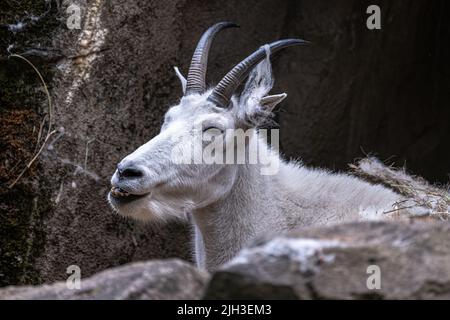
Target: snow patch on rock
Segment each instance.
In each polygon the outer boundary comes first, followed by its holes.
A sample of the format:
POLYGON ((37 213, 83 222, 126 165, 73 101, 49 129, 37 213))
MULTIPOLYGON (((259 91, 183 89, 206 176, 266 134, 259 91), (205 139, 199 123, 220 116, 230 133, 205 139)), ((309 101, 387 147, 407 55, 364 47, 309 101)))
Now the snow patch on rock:
POLYGON ((330 263, 334 261, 335 256, 332 254, 325 254, 323 250, 331 248, 343 248, 346 246, 339 241, 329 240, 322 240, 303 238, 276 238, 263 245, 252 248, 243 249, 238 256, 231 260, 227 265, 246 264, 262 257, 271 261, 278 261, 279 258, 286 257, 298 263, 300 272, 317 271, 317 264, 324 263, 330 263))

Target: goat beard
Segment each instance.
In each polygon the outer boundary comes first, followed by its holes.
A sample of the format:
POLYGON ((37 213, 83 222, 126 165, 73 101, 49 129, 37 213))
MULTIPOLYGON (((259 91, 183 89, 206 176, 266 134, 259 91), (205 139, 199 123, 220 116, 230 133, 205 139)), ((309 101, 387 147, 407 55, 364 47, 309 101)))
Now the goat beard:
POLYGON ((109 202, 112 208, 120 215, 125 217, 129 217, 136 220, 146 222, 164 222, 175 219, 187 220, 187 212, 192 211, 193 207, 192 202, 186 199, 174 198, 167 198, 159 199, 159 197, 154 195, 151 195, 144 197, 122 205, 117 206, 112 204, 111 199, 109 202))

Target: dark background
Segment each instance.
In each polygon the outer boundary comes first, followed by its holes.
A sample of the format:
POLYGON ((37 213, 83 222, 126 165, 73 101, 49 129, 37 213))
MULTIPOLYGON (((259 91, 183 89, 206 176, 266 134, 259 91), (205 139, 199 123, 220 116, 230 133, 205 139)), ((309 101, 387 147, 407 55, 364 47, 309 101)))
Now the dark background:
POLYGON ((0 285, 50 282, 66 278, 65 269, 72 264, 80 265, 83 276, 129 261, 177 256, 190 260, 191 250, 188 227, 178 223, 166 225, 144 225, 120 218, 112 213, 105 201, 110 178, 118 161, 157 133, 165 110, 180 99, 181 89, 172 67, 177 65, 186 74, 196 42, 204 30, 215 22, 227 20, 239 23, 240 29, 223 31, 214 43, 210 57, 208 80, 212 85, 236 63, 261 45, 282 38, 297 37, 312 41, 312 46, 287 49, 273 64, 276 80, 274 93, 285 92, 289 94, 277 114, 281 132, 281 146, 287 157, 299 158, 309 165, 345 170, 354 159, 370 153, 401 166, 434 182, 448 183, 450 168, 449 138, 450 100, 450 22, 446 16, 450 9, 450 3, 444 0, 348 1, 307 0, 299 1, 264 0, 260 1, 148 1, 144 0, 72 1, 83 9, 82 30, 67 30, 65 8, 56 1, 7 1, 0 5, 0 285), (35 48, 41 53, 27 56, 41 71, 50 89, 54 106, 54 127, 63 132, 13 188, 8 188, 33 155, 37 144, 39 128, 47 111, 46 97, 37 76, 27 64, 16 58, 8 58, 7 47, 13 52, 22 53, 35 48), (94 7, 99 10, 92 30, 105 33, 87 67, 77 67, 75 57, 81 53, 79 38, 94 7), (366 29, 366 8, 372 4, 380 5, 382 15, 382 30, 366 29), (13 33, 8 25, 26 21, 25 29, 13 33), (72 102, 66 100, 70 92, 74 93, 72 102), (30 16, 42 17, 34 22, 30 16))

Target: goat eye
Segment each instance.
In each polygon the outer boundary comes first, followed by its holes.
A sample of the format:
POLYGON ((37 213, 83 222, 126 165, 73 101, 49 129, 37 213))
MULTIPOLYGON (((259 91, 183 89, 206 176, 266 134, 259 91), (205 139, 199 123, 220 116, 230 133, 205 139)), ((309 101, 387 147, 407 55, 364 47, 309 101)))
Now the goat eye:
POLYGON ((218 135, 222 133, 222 130, 216 127, 212 126, 208 126, 203 129, 203 133, 206 133, 214 135, 218 135))

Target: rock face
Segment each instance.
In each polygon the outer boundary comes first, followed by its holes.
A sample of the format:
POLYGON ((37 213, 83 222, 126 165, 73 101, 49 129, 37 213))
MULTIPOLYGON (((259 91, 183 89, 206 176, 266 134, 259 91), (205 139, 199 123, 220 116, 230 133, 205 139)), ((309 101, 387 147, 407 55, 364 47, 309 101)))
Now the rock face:
POLYGON ((425 224, 421 223, 407 224, 380 222, 347 224, 338 226, 295 231, 285 236, 262 240, 251 247, 242 251, 235 259, 213 274, 205 296, 209 299, 396 299, 450 299, 450 224, 425 224))
POLYGON ((8 299, 12 300, 21 299, 44 300, 66 299, 125 300, 131 299, 135 300, 148 299, 169 300, 185 299, 189 300, 201 298, 208 278, 207 274, 198 270, 188 263, 174 259, 172 260, 142 262, 134 263, 105 271, 86 279, 81 280, 80 289, 69 289, 64 281, 49 285, 30 287, 10 287, 0 290, 0 299, 8 299))
POLYGON ((227 30, 220 34, 212 47, 208 72, 208 83, 214 83, 247 54, 267 42, 286 37, 300 37, 311 41, 314 45, 285 51, 273 64, 276 82, 274 93, 288 92, 277 116, 281 127, 281 147, 288 156, 301 157, 306 163, 340 169, 364 151, 378 153, 382 159, 396 155, 417 173, 433 180, 446 180, 450 158, 447 145, 450 91, 448 87, 450 36, 445 12, 449 11, 450 2, 445 0, 427 1, 379 1, 382 11, 383 31, 370 31, 365 26, 367 3, 359 0, 340 1, 240 0, 214 1, 85 0, 57 1, 0 1, 0 217, 0 286, 52 282, 64 279, 68 265, 79 264, 85 276, 131 261, 173 257, 191 260, 189 230, 185 225, 176 223, 155 227, 137 224, 113 214, 105 201, 110 178, 119 160, 158 133, 165 110, 180 99, 181 88, 173 70, 177 65, 185 75, 198 37, 207 27, 218 21, 229 20, 240 24, 240 30, 227 30), (52 129, 58 129, 38 159, 13 188, 9 188, 42 143, 48 126, 47 99, 35 71, 21 59, 7 57, 9 53, 23 53, 40 71, 48 85, 53 102, 52 129), (78 5, 81 11, 81 29, 68 29, 66 8, 70 5, 78 5))
POLYGON ((35 287, 8 287, 0 290, 0 299, 213 299, 450 299, 450 223, 419 223, 363 222, 294 231, 288 234, 260 240, 238 254, 233 260, 211 275, 179 260, 159 260, 135 263, 104 271, 89 278, 81 280, 81 290, 69 290, 65 282, 35 287))

